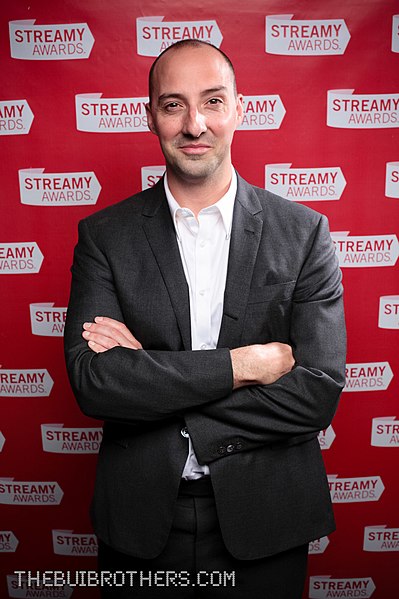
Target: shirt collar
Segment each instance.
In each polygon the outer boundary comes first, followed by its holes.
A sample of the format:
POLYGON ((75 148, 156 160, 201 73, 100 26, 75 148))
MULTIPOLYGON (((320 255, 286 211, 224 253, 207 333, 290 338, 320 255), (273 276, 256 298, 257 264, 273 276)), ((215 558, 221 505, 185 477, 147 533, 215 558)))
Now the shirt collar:
MULTIPOLYGON (((201 210, 202 213, 217 208, 221 215, 223 223, 226 233, 226 237, 230 237, 232 225, 234 205, 237 189, 237 175, 235 170, 232 166, 232 176, 229 188, 225 194, 214 204, 201 210)), ((169 187, 167 179, 167 174, 165 171, 164 182, 164 187, 166 196, 176 232, 176 233, 179 238, 179 233, 176 216, 180 212, 188 212, 192 214, 191 210, 184 207, 180 206, 172 194, 169 187)))

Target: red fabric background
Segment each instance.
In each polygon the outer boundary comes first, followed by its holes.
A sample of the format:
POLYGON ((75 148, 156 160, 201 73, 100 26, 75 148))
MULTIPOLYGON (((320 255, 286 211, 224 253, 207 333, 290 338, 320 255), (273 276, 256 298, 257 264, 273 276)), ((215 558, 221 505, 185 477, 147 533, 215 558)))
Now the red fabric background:
MULTIPOLYGON (((3 369, 47 369, 55 383, 49 397, 0 397, 1 417, 0 431, 6 439, 1 456, 0 477, 14 477, 14 481, 57 481, 65 494, 60 505, 1 505, 1 530, 13 532, 20 542, 16 551, 1 554, 0 596, 8 596, 6 577, 15 570, 95 569, 95 557, 64 557, 53 553, 51 532, 54 528, 90 534, 88 511, 97 456, 43 452, 40 425, 46 423, 63 423, 65 427, 96 427, 100 424, 83 416, 77 408, 66 378, 61 337, 31 335, 29 304, 49 301, 62 308, 67 305, 70 280, 69 270, 80 218, 141 190, 141 167, 164 164, 156 137, 149 132, 117 133, 89 133, 76 130, 75 94, 101 92, 104 98, 140 97, 147 96, 147 74, 154 57, 138 56, 136 41, 136 17, 163 15, 165 21, 216 20, 223 35, 221 47, 235 63, 239 90, 246 95, 279 95, 287 112, 278 130, 237 131, 233 148, 233 162, 240 174, 252 183, 263 187, 265 164, 292 163, 292 168, 341 167, 347 183, 339 201, 311 201, 307 205, 329 216, 331 231, 348 231, 354 236, 397 234, 398 199, 385 197, 385 163, 399 161, 398 127, 358 129, 328 127, 326 123, 327 90, 353 88, 355 94, 399 94, 399 54, 391 50, 392 16, 399 13, 398 2, 335 0, 329 2, 277 0, 242 2, 231 0, 188 2, 153 0, 65 1, 21 0, 1 7, 0 16, 1 101, 26 99, 35 117, 28 135, 0 135, 1 158, 0 243, 36 241, 44 257, 39 274, 3 274, 1 281, 0 363, 3 369), (351 36, 344 55, 286 56, 265 53, 265 16, 292 13, 295 20, 344 19, 351 36), (82 60, 19 60, 11 57, 8 21, 36 19, 36 25, 87 23, 95 40, 90 56, 82 60), (21 204, 18 170, 43 167, 46 173, 94 172, 102 188, 96 206, 33 206, 21 204)), ((394 596, 397 585, 397 551, 365 552, 363 546, 364 527, 376 524, 398 529, 398 451, 393 447, 375 447, 370 444, 373 417, 399 416, 397 330, 378 328, 379 297, 399 294, 397 267, 343 268, 349 341, 348 360, 349 364, 388 362, 395 376, 386 390, 344 393, 333 426, 336 436, 331 448, 323 452, 328 473, 344 478, 380 476, 386 489, 378 501, 335 504, 338 529, 323 554, 310 557, 310 575, 345 579, 371 577, 376 587, 373 597, 383 599, 394 596)), ((97 590, 76 588, 72 597, 97 596, 97 590)))

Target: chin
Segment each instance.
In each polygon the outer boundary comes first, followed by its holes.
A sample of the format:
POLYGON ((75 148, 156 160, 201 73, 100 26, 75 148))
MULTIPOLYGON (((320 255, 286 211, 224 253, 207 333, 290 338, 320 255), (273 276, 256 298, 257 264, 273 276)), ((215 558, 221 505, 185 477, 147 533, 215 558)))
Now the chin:
POLYGON ((174 170, 182 176, 188 179, 196 180, 206 178, 212 175, 217 171, 219 164, 211 163, 207 163, 201 162, 197 156, 195 160, 190 160, 190 164, 178 165, 174 165, 174 170))

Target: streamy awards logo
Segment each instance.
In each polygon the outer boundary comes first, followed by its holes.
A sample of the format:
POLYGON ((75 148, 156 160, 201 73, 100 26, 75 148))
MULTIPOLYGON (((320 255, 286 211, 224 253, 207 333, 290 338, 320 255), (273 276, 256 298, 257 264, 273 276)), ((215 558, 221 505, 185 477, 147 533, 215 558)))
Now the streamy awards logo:
POLYGON ((41 424, 41 430, 43 451, 55 453, 82 454, 94 454, 98 453, 103 434, 102 428, 68 428, 61 424, 41 424))
POLYGON ((65 324, 67 309, 66 307, 59 308, 54 306, 54 303, 32 303, 30 306, 31 330, 33 335, 46 336, 63 336, 65 324))
POLYGON ((179 41, 187 39, 196 39, 210 43, 216 47, 220 47, 223 37, 216 20, 186 21, 180 21, 174 22, 164 21, 164 16, 148 16, 136 18, 137 46, 137 54, 143 56, 157 56, 164 50, 171 45, 179 41))
POLYGON ((0 274, 35 274, 39 272, 44 258, 36 242, 14 242, 12 243, 0 243, 0 274))
POLYGON ((332 426, 331 425, 326 429, 320 431, 318 435, 318 439, 319 445, 322 450, 326 450, 330 448, 336 437, 335 431, 334 430, 332 426))
POLYGON ((393 16, 392 29, 392 47, 391 45, 392 52, 399 53, 399 15, 395 15, 393 16))
POLYGON ((49 397, 54 383, 50 375, 46 369, 22 369, 18 370, 0 369, 0 397, 49 397))
POLYGON ((395 198, 399 198, 399 162, 388 162, 386 165, 385 197, 395 198))
POLYGON ((148 97, 126 98, 102 98, 102 93, 89 93, 75 95, 76 123, 78 131, 105 133, 142 132, 149 132, 146 113, 145 106, 148 101, 148 97))
POLYGON ((266 16, 266 52, 273 54, 298 56, 321 55, 339 55, 344 53, 350 38, 350 34, 344 19, 306 20, 293 20, 293 15, 278 15, 266 16))
POLYGON ((291 163, 285 164, 267 164, 265 167, 265 189, 291 200, 300 201, 316 201, 339 200, 346 185, 346 181, 340 167, 306 168, 291 168, 291 163))
POLYGON ((59 555, 80 556, 84 555, 89 556, 96 556, 98 552, 98 544, 96 536, 93 534, 79 534, 69 530, 52 530, 53 549, 55 554, 59 555))
POLYGON ((367 526, 364 530, 364 537, 363 550, 371 552, 380 552, 399 551, 399 528, 388 528, 387 525, 377 525, 375 526, 367 526))
POLYGON ((10 553, 15 552, 19 542, 18 540, 12 531, 0 531, 0 553, 10 553))
POLYGON ((393 295, 391 296, 381 296, 379 304, 379 315, 378 326, 379 328, 394 329, 399 329, 399 295, 393 295))
POLYGON ((22 100, 18 100, 0 101, 0 135, 21 135, 29 133, 34 116, 26 99, 22 100))
POLYGON ((346 503, 363 502, 378 501, 384 490, 384 486, 380 476, 357 477, 339 478, 336 474, 327 476, 330 490, 331 499, 333 503, 346 503))
POLYGON ((381 94, 354 94, 354 89, 345 89, 343 90, 328 90, 327 95, 327 125, 336 128, 353 128, 357 129, 380 128, 399 127, 399 93, 381 94))
POLYGON ((363 267, 382 267, 395 265, 399 255, 399 243, 396 234, 390 234, 366 236, 350 236, 348 231, 344 232, 332 232, 331 236, 334 243, 340 266, 356 268, 363 267))
POLYGON ((309 543, 309 549, 308 551, 309 555, 314 555, 321 554, 325 552, 329 544, 329 539, 327 536, 320 538, 313 541, 309 543))
POLYGON ((11 53, 11 57, 16 59, 31 60, 60 60, 85 59, 89 57, 94 43, 94 39, 87 23, 39 25, 35 25, 36 20, 19 20, 9 22, 9 30, 11 53))
MULTIPOLYGON (((17 574, 7 575, 7 580, 8 594, 10 598, 21 599, 29 599, 33 597, 45 597, 48 599, 70 599, 71 596, 74 589, 70 586, 63 584, 44 582, 36 582, 27 579, 26 575, 17 574)), ((32 578, 36 574, 33 573, 32 578)))
POLYGON ((399 447, 399 422, 397 421, 395 416, 389 416, 385 417, 379 417, 373 418, 372 423, 371 445, 378 447, 399 447))
POLYGON ((252 96, 243 96, 243 105, 244 111, 242 123, 237 130, 268 130, 279 129, 286 112, 285 108, 279 95, 256 95, 252 96))
POLYGON ((368 577, 364 578, 333 578, 327 574, 322 576, 311 576, 309 582, 309 599, 326 599, 334 597, 351 598, 357 597, 368 598, 372 596, 376 588, 372 578, 368 577))
POLYGON ((141 178, 142 190, 144 190, 153 187, 162 177, 165 172, 165 166, 157 165, 159 166, 146 166, 141 168, 141 178))
POLYGON ((360 392, 386 390, 388 387, 393 377, 393 373, 389 363, 387 362, 377 362, 373 363, 354 363, 346 365, 346 380, 344 392, 360 392))
POLYGON ((53 481, 49 482, 45 481, 14 481, 14 478, 0 478, 0 504, 27 505, 59 505, 63 496, 63 492, 58 483, 53 481))
POLYGON ((20 198, 22 204, 37 206, 71 206, 92 205, 97 203, 101 187, 94 172, 54 173, 48 173, 44 174, 45 169, 41 168, 33 169, 19 169, 19 176, 20 198))

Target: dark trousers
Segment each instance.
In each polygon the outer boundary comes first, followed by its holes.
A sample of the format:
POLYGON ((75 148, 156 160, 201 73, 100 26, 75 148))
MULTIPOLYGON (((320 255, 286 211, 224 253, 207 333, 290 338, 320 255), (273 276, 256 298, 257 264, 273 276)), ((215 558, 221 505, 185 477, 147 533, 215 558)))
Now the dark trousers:
POLYGON ((102 599, 223 599, 301 599, 306 576, 308 548, 307 544, 270 557, 254 560, 238 560, 231 556, 224 545, 218 521, 212 487, 207 477, 198 481, 183 482, 180 489, 173 525, 166 547, 159 556, 151 560, 133 557, 117 551, 99 541, 99 570, 103 572, 109 571, 115 573, 109 580, 114 586, 102 586, 102 599))

